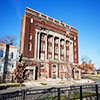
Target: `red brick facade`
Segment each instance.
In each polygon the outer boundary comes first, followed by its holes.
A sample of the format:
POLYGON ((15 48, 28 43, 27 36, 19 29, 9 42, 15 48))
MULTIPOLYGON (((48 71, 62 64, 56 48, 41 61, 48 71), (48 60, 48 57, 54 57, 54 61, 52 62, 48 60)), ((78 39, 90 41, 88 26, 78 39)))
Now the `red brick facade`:
POLYGON ((26 8, 25 15, 26 16, 22 17, 21 33, 20 40, 20 48, 19 55, 23 55, 23 62, 26 62, 29 66, 29 70, 30 68, 34 71, 32 73, 33 75, 33 79, 42 78, 40 77, 51 78, 72 78, 72 70, 74 66, 78 64, 78 31, 72 27, 63 23, 59 21, 49 17, 45 15, 33 10, 29 8, 26 8), (69 73, 69 77, 68 75, 69 73))

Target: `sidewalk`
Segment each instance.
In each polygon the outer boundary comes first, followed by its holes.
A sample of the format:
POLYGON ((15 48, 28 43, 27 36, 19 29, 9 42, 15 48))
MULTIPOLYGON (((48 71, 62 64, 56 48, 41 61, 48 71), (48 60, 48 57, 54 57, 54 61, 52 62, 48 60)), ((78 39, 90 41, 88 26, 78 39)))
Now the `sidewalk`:
MULTIPOLYGON (((69 80, 71 81, 66 80, 62 80, 56 79, 58 80, 50 79, 46 80, 48 79, 46 79, 42 79, 44 80, 39 80, 33 81, 33 80, 31 81, 27 81, 22 84, 25 84, 25 87, 21 87, 21 88, 20 90, 20 87, 14 87, 1 90, 0 89, 0 94, 5 93, 7 93, 17 91, 25 89, 42 89, 54 87, 68 87, 74 85, 74 86, 77 85, 75 86, 80 85, 91 84, 95 84, 93 83, 95 82, 89 79, 74 80, 69 80)), ((5 84, 0 84, 1 85, 5 85, 6 86, 8 84, 17 84, 15 83, 9 83, 5 84)))
POLYGON ((23 83, 26 87, 35 87, 48 86, 67 86, 76 85, 87 84, 91 84, 96 82, 89 79, 73 80, 71 80, 67 81, 69 80, 65 80, 55 79, 57 80, 51 79, 44 79, 46 80, 41 80, 35 81, 31 80, 33 81, 27 81, 23 83))

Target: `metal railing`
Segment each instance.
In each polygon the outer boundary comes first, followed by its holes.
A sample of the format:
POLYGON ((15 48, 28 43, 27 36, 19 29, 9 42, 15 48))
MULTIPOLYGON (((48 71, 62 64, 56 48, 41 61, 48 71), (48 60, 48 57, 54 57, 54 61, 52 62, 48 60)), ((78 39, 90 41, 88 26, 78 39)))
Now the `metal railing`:
POLYGON ((83 98, 88 98, 88 100, 100 100, 100 85, 98 84, 94 84, 90 85, 86 85, 78 86, 62 87, 58 87, 60 88, 55 87, 44 89, 27 89, 19 91, 18 91, 7 93, 0 94, 0 100, 74 100, 78 99, 79 100, 83 100, 83 98))

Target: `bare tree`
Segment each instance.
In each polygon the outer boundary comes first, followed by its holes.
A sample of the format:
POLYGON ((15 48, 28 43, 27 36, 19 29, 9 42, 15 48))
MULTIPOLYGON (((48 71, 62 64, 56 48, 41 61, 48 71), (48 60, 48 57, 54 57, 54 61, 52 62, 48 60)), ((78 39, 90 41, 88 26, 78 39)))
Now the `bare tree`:
POLYGON ((82 64, 87 64, 93 61, 91 59, 90 60, 88 56, 84 56, 81 58, 82 64))
POLYGON ((0 43, 4 43, 10 45, 16 45, 16 39, 17 41, 16 36, 12 35, 7 35, 7 36, 0 38, 0 43))

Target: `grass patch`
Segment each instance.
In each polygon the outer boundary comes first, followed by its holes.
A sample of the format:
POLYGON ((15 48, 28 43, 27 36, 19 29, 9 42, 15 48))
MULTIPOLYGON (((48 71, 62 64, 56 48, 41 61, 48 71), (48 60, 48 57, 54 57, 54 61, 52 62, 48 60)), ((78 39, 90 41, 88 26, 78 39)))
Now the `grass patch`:
POLYGON ((21 87, 19 86, 24 87, 26 85, 22 84, 9 84, 7 85, 2 85, 0 86, 0 90, 9 88, 10 87, 21 87))
MULTIPOLYGON (((62 95, 60 96, 60 100, 69 100, 69 98, 72 100, 76 99, 80 99, 80 93, 78 91, 77 93, 73 94, 75 93, 69 95, 69 96, 68 98, 68 94, 62 95)), ((87 92, 83 92, 83 98, 90 97, 91 96, 95 96, 97 94, 95 93, 87 92)), ((55 100, 58 100, 58 97, 47 97, 49 98, 37 99, 35 100, 53 100, 51 99, 55 100)))
POLYGON ((64 84, 64 82, 59 82, 60 84, 64 84))
POLYGON ((40 83, 43 85, 47 85, 47 83, 40 83))
POLYGON ((9 84, 6 86, 11 87, 21 87, 19 86, 23 87, 26 85, 22 84, 9 84))
POLYGON ((96 80, 100 80, 100 78, 98 77, 90 77, 90 79, 96 80))

